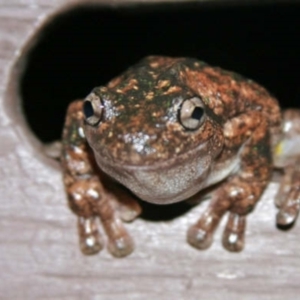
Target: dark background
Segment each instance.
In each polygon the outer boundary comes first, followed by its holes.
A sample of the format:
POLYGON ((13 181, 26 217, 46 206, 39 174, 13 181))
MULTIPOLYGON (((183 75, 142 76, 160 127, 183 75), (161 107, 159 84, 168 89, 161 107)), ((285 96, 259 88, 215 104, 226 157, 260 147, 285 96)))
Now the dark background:
POLYGON ((300 89, 298 72, 300 47, 299 41, 300 25, 300 4, 284 4, 253 6, 212 6, 197 4, 185 4, 156 5, 152 4, 125 8, 81 7, 55 18, 42 32, 38 42, 29 53, 26 67, 20 85, 25 115, 34 133, 44 142, 60 139, 66 108, 72 100, 86 96, 93 87, 102 85, 144 56, 150 55, 191 56, 226 69, 233 70, 262 84, 276 96, 283 107, 295 106, 299 107, 300 89))

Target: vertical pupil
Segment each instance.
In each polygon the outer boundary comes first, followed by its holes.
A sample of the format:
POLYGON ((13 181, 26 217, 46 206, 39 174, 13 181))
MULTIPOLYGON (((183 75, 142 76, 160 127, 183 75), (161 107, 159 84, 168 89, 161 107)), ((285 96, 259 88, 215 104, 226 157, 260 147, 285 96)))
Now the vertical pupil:
POLYGON ((83 109, 85 117, 88 118, 94 115, 94 111, 92 105, 90 101, 86 101, 84 104, 83 109))
POLYGON ((191 118, 195 119, 200 120, 203 114, 203 109, 200 107, 195 107, 192 113, 191 118))

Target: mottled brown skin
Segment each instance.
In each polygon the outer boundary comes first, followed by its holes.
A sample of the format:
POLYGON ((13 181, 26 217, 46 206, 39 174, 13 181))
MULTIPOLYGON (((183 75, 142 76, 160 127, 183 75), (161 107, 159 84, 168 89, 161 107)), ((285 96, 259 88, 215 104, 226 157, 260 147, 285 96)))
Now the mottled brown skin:
POLYGON ((273 150, 282 137, 281 124, 281 114, 277 101, 263 88, 254 82, 234 73, 210 66, 194 59, 184 58, 148 57, 113 80, 105 87, 96 88, 82 101, 73 102, 69 107, 64 130, 62 164, 64 172, 64 180, 71 209, 77 214, 81 248, 85 254, 97 253, 103 246, 95 221, 98 215, 109 239, 108 248, 113 255, 121 257, 129 254, 133 249, 133 243, 120 219, 131 220, 140 212, 138 205, 126 195, 122 195, 107 186, 99 172, 93 157, 102 171, 125 186, 141 199, 152 203, 163 204, 172 203, 185 200, 200 191, 214 184, 219 183, 213 195, 208 208, 196 223, 188 231, 187 238, 190 244, 200 249, 209 248, 213 239, 213 234, 223 215, 228 211, 229 217, 224 231, 223 246, 230 251, 240 251, 244 245, 244 234, 246 223, 246 216, 254 207, 268 183, 273 167, 273 150), (198 124, 194 129, 185 124, 181 113, 189 110, 184 107, 184 103, 194 103, 194 98, 199 106, 188 119, 198 124), (86 103, 94 105, 92 110, 83 107, 86 103), (125 203, 120 203, 121 198, 126 198, 125 203), (92 112, 93 122, 89 118, 92 112))
POLYGON ((78 229, 80 240, 80 248, 84 254, 93 254, 99 252, 103 247, 103 241, 98 230, 97 217, 100 217, 101 222, 108 237, 108 249, 115 257, 121 257, 132 252, 133 248, 133 242, 123 225, 122 221, 130 221, 136 217, 140 212, 140 208, 138 204, 125 193, 121 194, 117 186, 114 186, 114 195, 109 192, 109 185, 104 188, 101 182, 106 180, 104 176, 99 172, 91 154, 92 154, 86 140, 82 135, 83 116, 82 109, 82 101, 77 101, 72 103, 69 107, 63 133, 63 149, 61 159, 62 167, 64 171, 64 183, 68 197, 69 205, 72 210, 78 217, 78 229), (116 200, 117 195, 122 201, 116 200))

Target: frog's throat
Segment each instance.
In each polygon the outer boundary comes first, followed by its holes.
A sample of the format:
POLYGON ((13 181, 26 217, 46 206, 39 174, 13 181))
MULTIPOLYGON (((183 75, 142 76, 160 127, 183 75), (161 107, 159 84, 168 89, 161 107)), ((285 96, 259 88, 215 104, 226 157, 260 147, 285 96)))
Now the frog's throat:
POLYGON ((209 176, 212 161, 217 153, 212 154, 208 151, 209 141, 194 149, 168 160, 149 165, 125 165, 121 163, 113 162, 107 159, 103 159, 99 154, 95 153, 96 159, 99 166, 102 170, 113 178, 118 181, 129 189, 140 198, 151 203, 164 204, 174 203, 188 198, 207 186, 206 180, 209 176))

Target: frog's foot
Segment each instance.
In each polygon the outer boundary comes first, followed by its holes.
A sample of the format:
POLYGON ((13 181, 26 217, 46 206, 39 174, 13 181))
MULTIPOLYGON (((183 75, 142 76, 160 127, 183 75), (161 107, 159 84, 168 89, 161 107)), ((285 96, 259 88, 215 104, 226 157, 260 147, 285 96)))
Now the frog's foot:
POLYGON ((69 202, 72 209, 78 216, 78 225, 80 248, 84 254, 94 254, 100 251, 103 247, 103 240, 98 230, 96 219, 99 217, 107 237, 107 247, 109 252, 116 257, 123 257, 129 255, 134 250, 134 244, 132 239, 128 233, 122 221, 125 215, 127 220, 137 215, 137 206, 134 206, 133 202, 127 201, 118 206, 118 202, 114 196, 104 190, 97 178, 90 178, 90 179, 74 182, 68 189, 69 202))
POLYGON ((246 216, 242 216, 232 212, 230 212, 229 215, 225 229, 223 233, 222 244, 223 242, 224 249, 225 247, 228 251, 235 252, 239 252, 243 250, 244 246, 244 239, 246 223, 246 216))
POLYGON ((263 190, 265 182, 249 181, 237 176, 232 178, 228 181, 225 181, 213 195, 213 197, 207 209, 202 215, 197 223, 190 228, 188 232, 188 242, 193 246, 199 249, 207 249, 212 243, 213 239, 213 235, 224 214, 229 211, 229 215, 222 239, 223 245, 228 251, 235 252, 241 251, 244 247, 244 239, 246 224, 246 217, 248 213, 252 211, 263 190))
POLYGON ((299 160, 295 166, 291 166, 285 169, 285 173, 281 182, 280 187, 275 199, 275 203, 279 208, 276 219, 278 227, 283 228, 287 228, 293 225, 297 218, 299 213, 300 207, 300 173, 299 160))

